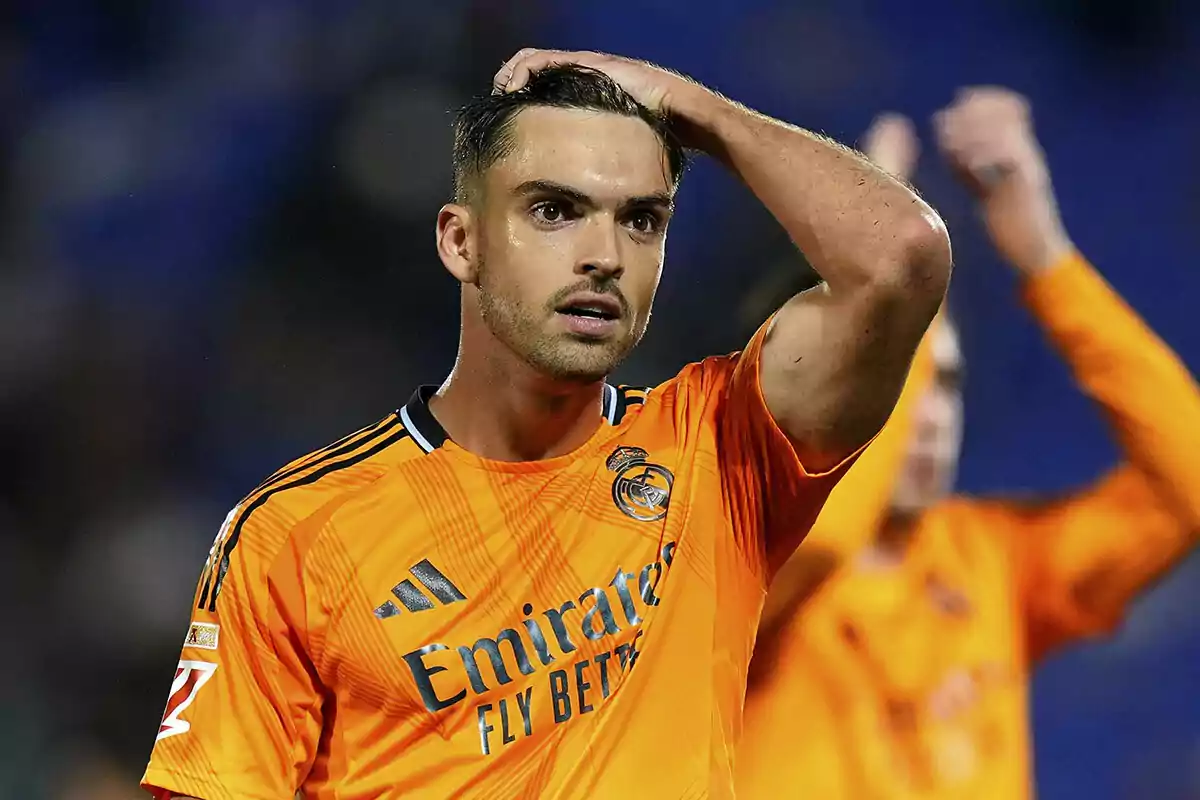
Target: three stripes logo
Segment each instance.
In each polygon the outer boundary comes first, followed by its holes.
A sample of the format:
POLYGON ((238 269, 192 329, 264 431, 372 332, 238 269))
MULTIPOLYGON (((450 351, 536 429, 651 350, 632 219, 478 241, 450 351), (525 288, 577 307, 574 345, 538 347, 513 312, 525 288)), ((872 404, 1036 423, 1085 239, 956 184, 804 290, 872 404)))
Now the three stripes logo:
MULTIPOLYGON (((437 601, 443 605, 447 605, 467 599, 465 595, 442 573, 426 558, 411 567, 409 572, 424 589, 437 601)), ((392 588, 392 592, 399 604, 412 613, 434 609, 436 604, 414 584, 412 580, 406 578, 392 588)), ((373 610, 375 615, 380 620, 396 616, 402 611, 395 601, 389 600, 373 610)))

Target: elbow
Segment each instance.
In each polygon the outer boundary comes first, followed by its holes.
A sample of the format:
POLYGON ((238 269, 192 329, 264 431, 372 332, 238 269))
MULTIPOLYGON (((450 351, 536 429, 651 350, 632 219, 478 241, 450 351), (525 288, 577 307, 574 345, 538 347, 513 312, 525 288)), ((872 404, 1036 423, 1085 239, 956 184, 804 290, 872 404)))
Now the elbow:
POLYGON ((918 200, 916 213, 897 226, 891 251, 887 257, 888 267, 877 272, 878 279, 873 291, 879 299, 903 304, 910 307, 927 309, 930 320, 940 307, 948 286, 952 269, 952 253, 949 235, 942 218, 931 208, 918 200))
POLYGON ((944 222, 934 210, 923 203, 919 203, 920 212, 906 223, 898 234, 900 254, 899 263, 900 283, 912 294, 928 297, 939 307, 948 286, 952 269, 952 252, 950 239, 944 222))

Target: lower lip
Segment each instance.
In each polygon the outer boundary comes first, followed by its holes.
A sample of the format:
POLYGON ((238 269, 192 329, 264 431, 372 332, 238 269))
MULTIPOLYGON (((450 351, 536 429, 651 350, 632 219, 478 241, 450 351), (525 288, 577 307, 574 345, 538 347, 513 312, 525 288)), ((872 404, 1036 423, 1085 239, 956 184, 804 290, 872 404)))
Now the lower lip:
POLYGON ((564 321, 567 328, 571 333, 588 338, 602 338, 611 334, 617 329, 618 319, 610 319, 580 316, 568 314, 558 314, 564 321))

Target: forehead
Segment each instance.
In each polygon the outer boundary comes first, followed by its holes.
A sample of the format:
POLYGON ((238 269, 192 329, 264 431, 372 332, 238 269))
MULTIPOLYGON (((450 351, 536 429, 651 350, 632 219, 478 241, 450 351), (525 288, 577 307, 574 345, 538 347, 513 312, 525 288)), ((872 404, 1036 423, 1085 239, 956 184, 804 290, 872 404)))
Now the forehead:
POLYGON ((509 188, 531 180, 553 181, 577 189, 599 201, 612 200, 672 191, 666 151, 657 134, 641 119, 603 112, 545 107, 533 107, 521 111, 514 120, 515 147, 489 170, 488 183, 509 188))

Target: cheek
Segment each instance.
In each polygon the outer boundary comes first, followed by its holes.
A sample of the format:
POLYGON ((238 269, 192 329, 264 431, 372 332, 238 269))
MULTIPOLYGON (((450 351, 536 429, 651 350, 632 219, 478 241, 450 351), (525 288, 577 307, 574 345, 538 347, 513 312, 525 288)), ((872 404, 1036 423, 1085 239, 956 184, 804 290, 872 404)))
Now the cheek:
POLYGON ((662 274, 664 249, 661 243, 656 247, 643 245, 626 254, 624 260, 625 271, 621 279, 622 288, 628 299, 640 309, 645 310, 652 302, 657 290, 662 274))
POLYGON ((544 301, 548 293, 546 287, 554 285, 549 278, 557 271, 556 266, 560 264, 562 256, 541 237, 510 225, 501 236, 490 237, 486 246, 481 248, 481 259, 486 277, 485 287, 490 293, 522 306, 539 305, 544 301))

